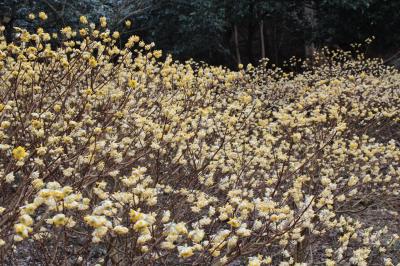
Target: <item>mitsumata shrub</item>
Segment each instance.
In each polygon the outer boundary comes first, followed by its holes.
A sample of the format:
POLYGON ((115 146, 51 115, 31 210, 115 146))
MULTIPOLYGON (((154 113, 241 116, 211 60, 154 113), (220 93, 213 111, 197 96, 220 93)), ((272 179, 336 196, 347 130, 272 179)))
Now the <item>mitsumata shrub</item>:
MULTIPOLYGON (((394 265, 400 263, 400 219, 400 72, 375 60, 345 52, 325 50, 310 63, 302 62, 303 72, 296 74, 271 67, 265 62, 255 69, 251 65, 236 71, 191 62, 180 63, 154 49, 154 44, 146 44, 137 36, 130 37, 124 47, 120 45, 120 33, 107 30, 107 20, 103 17, 97 26, 81 16, 81 29, 64 28, 57 34, 46 33, 39 27, 35 34, 19 28, 15 43, 8 43, 0 36, 0 259, 2 264, 15 265, 322 265, 394 265)), ((44 21, 47 17, 44 13, 37 16, 44 21)))

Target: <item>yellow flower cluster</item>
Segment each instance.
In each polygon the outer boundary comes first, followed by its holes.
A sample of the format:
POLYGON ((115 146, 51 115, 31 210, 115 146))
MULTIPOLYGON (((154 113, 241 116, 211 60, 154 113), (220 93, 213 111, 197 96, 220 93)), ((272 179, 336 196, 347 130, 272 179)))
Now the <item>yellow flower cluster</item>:
MULTIPOLYGON (((19 28, 16 43, 7 43, 0 32, 0 261, 4 264, 18 264, 23 256, 24 264, 97 265, 243 265, 394 265, 398 262, 399 229, 400 168, 400 72, 373 59, 357 58, 346 52, 324 50, 310 62, 289 61, 290 66, 303 69, 297 75, 263 63, 258 67, 240 65, 239 72, 192 62, 180 63, 133 35, 121 47, 120 33, 107 30, 107 18, 101 17, 98 27, 82 15, 79 30, 64 26, 59 37, 40 28, 34 33, 19 28), (51 39, 59 39, 60 46, 55 49, 51 39)), ((38 18, 46 20, 46 14, 39 13, 38 18)))
POLYGON ((24 147, 20 146, 19 146, 15 148, 14 148, 12 152, 14 159, 18 160, 19 161, 24 159, 27 155, 27 153, 24 147))

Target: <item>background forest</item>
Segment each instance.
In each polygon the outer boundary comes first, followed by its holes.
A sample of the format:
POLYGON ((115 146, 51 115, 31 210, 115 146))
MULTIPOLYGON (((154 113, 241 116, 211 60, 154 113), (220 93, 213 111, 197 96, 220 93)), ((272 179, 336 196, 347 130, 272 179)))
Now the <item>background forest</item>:
POLYGON ((165 265, 266 266, 343 265, 364 266, 373 265, 400 266, 400 17, 400 1, 368 0, 275 1, 244 0, 0 0, 0 265, 85 265, 106 266, 165 265))
POLYGON ((155 42, 157 47, 181 60, 194 59, 217 65, 235 66, 239 63, 257 63, 261 58, 268 57, 273 64, 281 65, 292 56, 303 57, 311 54, 316 49, 326 46, 333 48, 349 49, 352 43, 363 43, 366 39, 374 36, 376 40, 366 48, 368 55, 382 58, 389 63, 398 64, 398 55, 400 35, 400 1, 396 0, 263 0, 56 0, 0 0, 0 23, 6 26, 6 38, 13 40, 13 27, 37 27, 27 19, 29 12, 45 11, 50 18, 42 25, 48 31, 54 31, 65 25, 77 25, 79 16, 84 14, 94 22, 101 16, 108 17, 110 30, 119 30, 125 38, 132 34, 140 35, 148 42, 155 42), (128 30, 124 24, 129 19, 133 24, 128 30))

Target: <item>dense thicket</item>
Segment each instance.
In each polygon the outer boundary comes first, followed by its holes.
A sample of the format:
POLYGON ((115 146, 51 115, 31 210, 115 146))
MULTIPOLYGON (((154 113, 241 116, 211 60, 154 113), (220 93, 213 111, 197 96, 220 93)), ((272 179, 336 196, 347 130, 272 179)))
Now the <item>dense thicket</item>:
POLYGON ((44 25, 47 30, 54 31, 64 25, 76 25, 77 17, 84 15, 92 19, 107 16, 110 28, 123 32, 122 40, 131 34, 139 34, 148 42, 154 41, 166 53, 172 53, 175 58, 182 59, 192 58, 214 64, 220 64, 235 67, 239 62, 256 64, 261 57, 268 57, 274 63, 280 65, 291 56, 299 56, 310 55, 315 49, 326 45, 337 48, 347 49, 351 43, 359 43, 374 35, 377 39, 368 49, 369 55, 382 57, 395 64, 398 56, 391 57, 398 52, 400 37, 400 18, 397 13, 400 8, 400 1, 396 0, 283 0, 127 0, 75 0, 71 1, 61 0, 0 0, 0 18, 6 27, 6 36, 12 40, 12 26, 32 27, 27 18, 29 12, 45 11, 50 17, 44 25), (130 19, 134 25, 128 30, 123 28, 125 19, 130 19))
MULTIPOLYGON (((287 72, 263 64, 255 68, 250 65, 237 71, 190 62, 184 64, 161 58, 162 52, 133 35, 118 49, 120 33, 106 30, 107 20, 103 16, 96 27, 81 16, 78 32, 66 26, 57 37, 39 28, 33 33, 19 28, 14 44, 5 42, 0 31, 0 263, 6 265, 265 265, 395 265, 399 263, 400 127, 400 72, 359 54, 355 58, 350 53, 325 51, 311 64, 301 63, 302 73, 287 72), (61 44, 55 48, 49 44, 57 41, 61 44)), ((45 21, 47 14, 34 14, 45 21)))

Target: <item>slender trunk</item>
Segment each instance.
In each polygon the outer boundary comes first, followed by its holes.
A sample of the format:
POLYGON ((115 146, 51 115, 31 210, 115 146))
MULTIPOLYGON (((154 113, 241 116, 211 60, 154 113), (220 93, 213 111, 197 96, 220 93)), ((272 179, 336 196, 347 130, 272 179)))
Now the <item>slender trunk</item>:
POLYGON ((261 47, 261 56, 263 60, 266 57, 265 52, 265 47, 264 30, 264 20, 262 19, 260 23, 260 31, 261 47))
MULTIPOLYGON (((14 25, 15 20, 16 12, 15 4, 12 4, 8 14, 6 14, 8 15, 3 17, 3 21, 2 22, 5 28, 4 36, 7 43, 11 43, 13 41, 14 25)), ((1 20, 1 16, 0 18, 1 20)))
POLYGON ((14 21, 12 20, 7 23, 5 23, 5 29, 4 36, 7 43, 11 43, 13 40, 13 23, 14 21))
POLYGON ((273 29, 274 21, 270 19, 268 19, 267 22, 268 27, 265 28, 265 34, 266 48, 269 52, 269 56, 272 63, 274 59, 275 61, 274 48, 274 43, 272 31, 273 29))
POLYGON ((308 57, 312 57, 315 51, 315 46, 314 37, 317 24, 316 13, 316 8, 315 1, 311 0, 307 1, 305 1, 304 6, 304 15, 306 20, 309 24, 311 29, 311 34, 308 35, 312 37, 311 38, 307 40, 305 40, 305 56, 308 57))
MULTIPOLYGON (((224 60, 229 66, 234 67, 238 65, 238 61, 236 48, 235 35, 235 29, 230 27, 224 31, 222 42, 223 40, 223 47, 229 47, 230 51, 228 55, 224 60), (234 48, 232 45, 232 38, 234 41, 234 48)), ((224 11, 224 24, 229 25, 231 21, 232 8, 229 1, 227 0, 226 0, 218 2, 223 5, 221 7, 224 11)), ((240 56, 240 51, 239 53, 239 58, 240 56)))
POLYGON ((249 62, 254 65, 255 63, 254 55, 253 50, 253 43, 255 30, 255 26, 257 26, 256 22, 253 20, 256 18, 255 9, 255 3, 251 1, 249 4, 248 9, 249 7, 249 15, 248 19, 249 21, 248 26, 247 47, 247 53, 249 62))
POLYGON ((274 18, 273 38, 274 50, 274 60, 275 64, 279 65, 279 45, 278 36, 277 38, 278 34, 277 32, 278 30, 277 22, 278 23, 276 18, 274 18))
POLYGON ((237 26, 235 23, 234 28, 234 38, 236 54, 237 63, 240 64, 242 63, 241 60, 239 45, 239 40, 237 26))
POLYGON ((250 64, 254 64, 253 46, 254 32, 254 28, 252 24, 253 23, 249 23, 248 30, 247 47, 247 52, 250 64))

